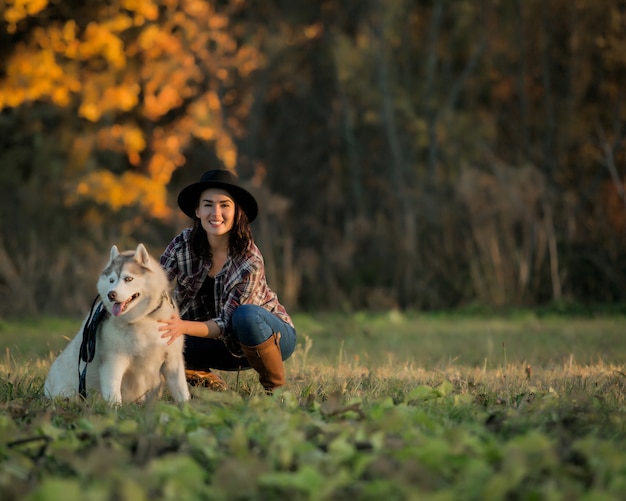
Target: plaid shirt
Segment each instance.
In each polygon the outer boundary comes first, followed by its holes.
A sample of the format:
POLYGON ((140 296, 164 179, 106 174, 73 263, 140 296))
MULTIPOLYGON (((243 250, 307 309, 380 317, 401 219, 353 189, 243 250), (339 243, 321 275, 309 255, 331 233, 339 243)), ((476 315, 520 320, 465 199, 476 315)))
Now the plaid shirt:
POLYGON ((231 317, 235 309, 242 304, 253 304, 263 307, 293 327, 293 322, 285 309, 267 283, 265 275, 263 257, 256 245, 251 242, 244 256, 236 260, 228 258, 222 269, 215 277, 215 311, 218 317, 210 318, 210 314, 198 293, 211 267, 211 261, 192 256, 190 241, 191 228, 187 228, 172 240, 162 255, 160 261, 170 281, 176 280, 175 289, 175 299, 179 306, 181 318, 188 320, 201 321, 213 320, 221 329, 220 337, 235 356, 244 356, 239 344, 231 333, 231 317))

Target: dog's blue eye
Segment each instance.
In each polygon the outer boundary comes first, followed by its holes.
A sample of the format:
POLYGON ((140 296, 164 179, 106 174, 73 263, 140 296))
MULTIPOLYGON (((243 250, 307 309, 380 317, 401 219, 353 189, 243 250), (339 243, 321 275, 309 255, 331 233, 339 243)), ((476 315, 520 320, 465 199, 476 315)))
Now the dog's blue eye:
POLYGON ((109 278, 109 283, 114 283, 114 279, 113 278, 109 278))

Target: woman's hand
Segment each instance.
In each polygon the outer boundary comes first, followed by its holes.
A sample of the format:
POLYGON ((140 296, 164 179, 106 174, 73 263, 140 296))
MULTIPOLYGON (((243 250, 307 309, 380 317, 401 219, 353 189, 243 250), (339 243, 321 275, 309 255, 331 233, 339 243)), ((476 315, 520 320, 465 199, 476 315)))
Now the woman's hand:
POLYGON ((174 313, 169 319, 165 320, 159 320, 160 323, 164 324, 163 326, 159 327, 158 331, 162 332, 161 339, 167 339, 167 345, 170 345, 176 341, 180 337, 185 334, 185 326, 186 322, 180 318, 178 314, 174 313))
POLYGON ((167 345, 171 345, 180 337, 185 334, 197 337, 218 337, 221 331, 218 325, 212 320, 207 322, 182 320, 176 312, 168 320, 157 320, 164 325, 157 329, 162 332, 161 339, 167 339, 167 345), (214 333, 211 332, 213 328, 214 333))

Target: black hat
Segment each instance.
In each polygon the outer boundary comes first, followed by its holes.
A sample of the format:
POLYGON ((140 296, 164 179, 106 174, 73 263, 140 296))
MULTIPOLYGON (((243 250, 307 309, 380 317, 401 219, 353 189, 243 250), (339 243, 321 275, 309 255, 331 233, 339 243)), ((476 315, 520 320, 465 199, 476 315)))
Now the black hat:
POLYGON ((178 204, 181 210, 188 216, 193 219, 199 202, 199 198, 202 192, 209 188, 217 188, 225 190, 232 196, 234 200, 245 212, 250 223, 256 218, 258 211, 258 206, 254 197, 246 190, 239 185, 237 177, 228 170, 220 169, 206 171, 201 177, 200 181, 192 184, 184 188, 178 195, 178 204))

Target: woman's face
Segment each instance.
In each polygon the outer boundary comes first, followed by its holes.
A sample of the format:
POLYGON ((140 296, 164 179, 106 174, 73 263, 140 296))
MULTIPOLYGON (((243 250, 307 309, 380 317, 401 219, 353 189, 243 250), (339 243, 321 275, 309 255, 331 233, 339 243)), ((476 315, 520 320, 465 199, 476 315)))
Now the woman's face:
POLYGON ((198 207, 196 210, 196 215, 199 219, 203 228, 209 236, 221 236, 229 233, 233 226, 235 215, 235 203, 233 198, 227 191, 216 188, 209 188, 200 195, 198 207))

